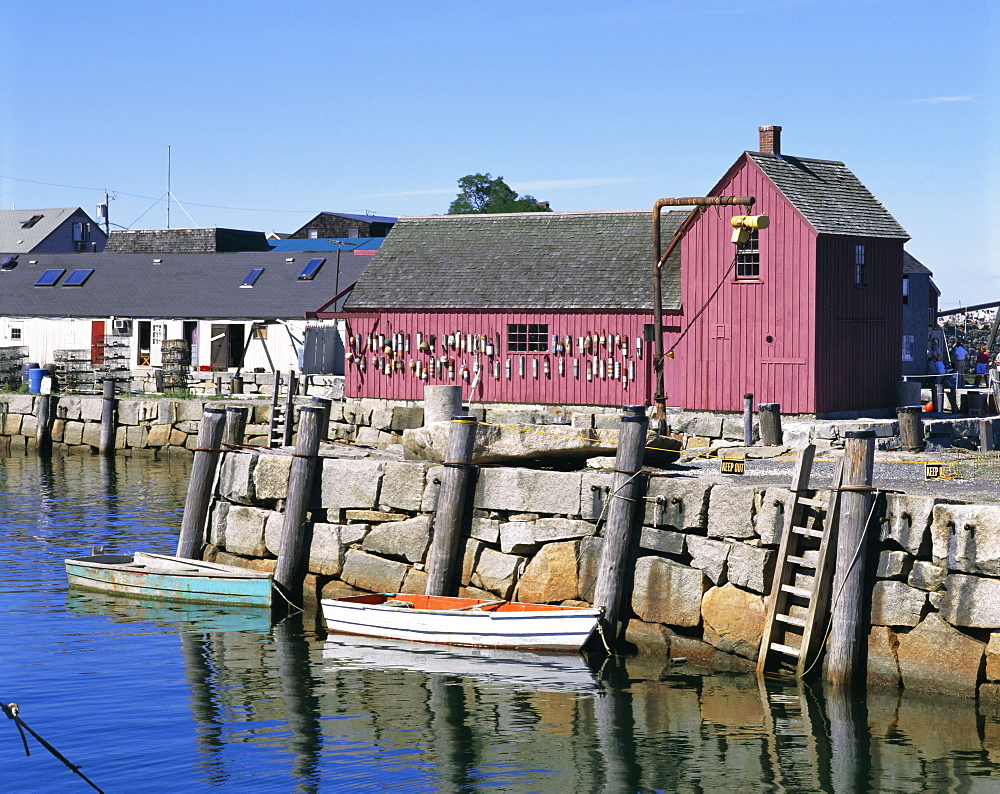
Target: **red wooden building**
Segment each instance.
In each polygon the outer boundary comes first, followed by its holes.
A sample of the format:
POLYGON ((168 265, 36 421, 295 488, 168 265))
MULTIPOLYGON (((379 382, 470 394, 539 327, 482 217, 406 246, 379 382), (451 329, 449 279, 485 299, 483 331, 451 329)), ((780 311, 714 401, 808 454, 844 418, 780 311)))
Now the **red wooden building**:
MULTIPOLYGON (((484 402, 610 405, 651 403, 652 395, 651 211, 402 217, 347 299, 346 396, 420 399, 425 383, 461 383, 468 398, 484 402)), ((663 270, 665 348, 674 352, 665 362, 666 404, 697 410, 741 411, 744 393, 753 393, 758 401, 779 403, 785 413, 823 413, 890 406, 900 370, 902 253, 907 234, 843 163, 786 156, 780 152, 780 127, 761 128, 761 152, 745 152, 709 194, 754 196, 753 214, 768 214, 771 224, 739 248, 731 242, 733 207, 710 207, 699 216, 663 270)), ((669 241, 687 210, 663 213, 661 237, 669 241)))

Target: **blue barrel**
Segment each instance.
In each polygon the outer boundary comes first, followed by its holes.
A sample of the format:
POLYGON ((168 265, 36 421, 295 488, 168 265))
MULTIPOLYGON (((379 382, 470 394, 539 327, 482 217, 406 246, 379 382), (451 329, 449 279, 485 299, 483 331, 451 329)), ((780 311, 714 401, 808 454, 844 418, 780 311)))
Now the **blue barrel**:
POLYGON ((33 368, 28 370, 29 385, 28 392, 34 394, 39 394, 43 377, 48 374, 47 370, 39 368, 33 368))

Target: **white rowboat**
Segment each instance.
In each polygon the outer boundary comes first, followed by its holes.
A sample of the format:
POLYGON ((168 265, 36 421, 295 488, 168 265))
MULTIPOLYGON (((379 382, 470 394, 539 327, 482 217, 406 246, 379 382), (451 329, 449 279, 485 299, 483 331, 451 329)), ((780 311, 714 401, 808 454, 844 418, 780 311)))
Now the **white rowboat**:
POLYGON ((387 593, 321 600, 321 606, 329 632, 458 646, 559 651, 579 651, 597 628, 600 611, 595 609, 476 599, 387 593))

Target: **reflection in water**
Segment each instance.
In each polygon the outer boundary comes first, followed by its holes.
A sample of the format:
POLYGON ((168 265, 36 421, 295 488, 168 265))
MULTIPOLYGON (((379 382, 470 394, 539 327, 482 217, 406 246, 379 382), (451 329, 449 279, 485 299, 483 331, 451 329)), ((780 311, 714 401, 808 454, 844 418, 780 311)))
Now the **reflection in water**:
MULTIPOLYGON (((94 458, 56 456, 43 465, 30 458, 0 458, 0 556, 6 575, 0 590, 0 660, 6 695, 29 709, 25 718, 106 790, 134 790, 138 768, 144 781, 170 781, 169 789, 191 791, 212 787, 287 791, 404 790, 757 791, 798 792, 972 790, 1000 777, 1000 715, 975 702, 875 689, 852 695, 782 679, 700 671, 653 657, 614 658, 593 666, 578 656, 453 649, 342 636, 327 638, 296 618, 272 627, 269 612, 153 602, 80 591, 67 594, 63 559, 103 543, 111 552, 173 552, 185 492, 187 465, 119 458, 113 468, 94 458)), ((5 787, 14 790, 38 790, 43 760, 34 755, 5 761, 5 787)), ((40 790, 66 790, 65 770, 56 770, 40 790)))

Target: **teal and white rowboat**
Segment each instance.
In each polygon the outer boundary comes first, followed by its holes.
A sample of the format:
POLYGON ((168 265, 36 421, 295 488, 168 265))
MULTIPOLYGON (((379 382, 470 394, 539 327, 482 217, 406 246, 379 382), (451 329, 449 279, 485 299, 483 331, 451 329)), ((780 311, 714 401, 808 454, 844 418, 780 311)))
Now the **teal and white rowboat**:
POLYGON ((272 577, 269 573, 178 557, 139 552, 129 555, 99 554, 65 560, 69 586, 73 587, 165 601, 252 606, 267 606, 271 605, 272 577))

